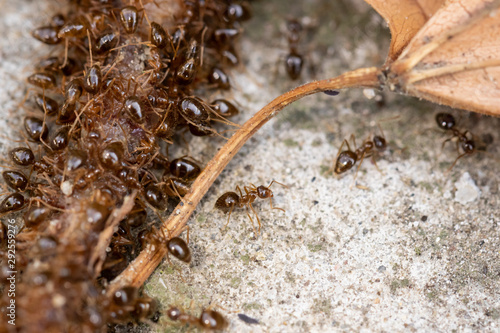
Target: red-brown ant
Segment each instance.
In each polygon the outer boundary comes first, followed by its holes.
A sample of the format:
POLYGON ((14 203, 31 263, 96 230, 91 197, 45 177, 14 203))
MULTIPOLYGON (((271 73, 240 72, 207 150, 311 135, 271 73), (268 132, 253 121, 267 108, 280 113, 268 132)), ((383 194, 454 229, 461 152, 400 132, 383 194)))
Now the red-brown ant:
POLYGON ((337 175, 343 173, 349 170, 359 161, 359 164, 354 179, 355 179, 365 157, 372 157, 372 160, 378 170, 374 157, 375 151, 381 152, 386 149, 387 145, 382 129, 378 126, 382 135, 375 135, 372 140, 366 139, 360 147, 356 149, 355 136, 351 135, 355 150, 352 150, 349 144, 348 140, 344 139, 338 151, 334 166, 330 171, 331 173, 332 169, 337 175), (347 145, 347 150, 342 151, 344 144, 347 145))
POLYGON ((303 66, 304 62, 303 57, 299 54, 298 50, 298 46, 303 28, 300 22, 296 19, 292 19, 287 22, 288 35, 289 53, 285 59, 285 68, 289 77, 293 80, 297 80, 300 76, 303 66))
MULTIPOLYGON (((184 262, 189 263, 191 260, 191 253, 189 248, 186 242, 182 238, 178 237, 173 237, 169 239, 164 233, 162 228, 159 233, 155 226, 150 230, 146 229, 139 233, 138 238, 140 242, 143 249, 144 249, 147 243, 151 244, 154 246, 161 246, 166 243, 166 246, 169 254, 184 262)), ((187 239, 189 243, 189 231, 188 233, 187 239)))
POLYGON ((460 130, 456 128, 456 124, 455 119, 451 114, 447 113, 438 113, 436 116, 436 121, 439 127, 444 130, 451 132, 452 136, 443 142, 442 149, 446 143, 454 138, 457 138, 456 147, 457 151, 459 155, 448 170, 449 171, 452 169, 459 159, 467 155, 472 155, 475 151, 475 144, 474 140, 467 137, 468 131, 460 132, 460 130), (462 153, 460 155, 460 148, 462 149, 462 153))
POLYGON ((178 321, 183 323, 197 326, 203 329, 216 330, 222 330, 227 328, 228 324, 227 320, 218 312, 213 310, 203 310, 199 317, 196 317, 183 312, 179 308, 175 307, 171 307, 167 310, 167 314, 170 319, 174 321, 178 321))
POLYGON ((248 209, 250 208, 256 217, 259 225, 258 233, 260 233, 261 223, 259 216, 255 211, 252 204, 258 198, 265 199, 269 198, 271 209, 276 209, 285 212, 284 209, 277 207, 273 207, 272 201, 273 193, 270 188, 274 182, 286 188, 289 187, 274 180, 266 187, 262 185, 257 187, 253 183, 248 186, 244 186, 245 195, 243 195, 239 186, 236 187, 240 194, 233 192, 227 192, 218 198, 215 204, 215 208, 219 209, 225 213, 229 213, 228 220, 224 228, 229 224, 231 214, 235 206, 242 208, 245 207, 248 216, 252 224, 255 233, 255 228, 253 220, 248 209))

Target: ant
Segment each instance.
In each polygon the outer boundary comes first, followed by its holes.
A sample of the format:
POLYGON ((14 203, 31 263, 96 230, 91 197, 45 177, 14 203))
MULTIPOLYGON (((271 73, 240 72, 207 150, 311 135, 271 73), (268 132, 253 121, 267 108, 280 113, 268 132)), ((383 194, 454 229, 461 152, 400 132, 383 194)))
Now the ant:
MULTIPOLYGON (((386 140, 380 125, 378 125, 382 135, 375 135, 372 140, 366 139, 360 147, 356 149, 355 137, 352 133, 351 138, 356 150, 352 150, 348 142, 348 140, 344 139, 338 151, 335 164, 333 170, 336 174, 340 174, 350 170, 359 160, 359 164, 354 179, 355 179, 362 163, 365 157, 371 157, 374 164, 378 168, 374 158, 374 154, 376 151, 381 152, 385 150, 387 146, 386 140), (345 143, 347 146, 347 150, 341 151, 345 143)), ((329 172, 333 171, 331 168, 329 172)))
POLYGON ((289 53, 285 59, 285 68, 288 75, 292 80, 297 80, 300 76, 303 66, 304 61, 302 57, 297 50, 303 28, 301 24, 298 20, 294 19, 290 19, 287 23, 288 35, 289 53))
POLYGON ((175 307, 171 307, 167 310, 167 314, 170 319, 174 321, 179 321, 186 324, 191 324, 199 327, 203 329, 216 330, 222 330, 227 328, 228 324, 227 320, 217 311, 207 309, 202 311, 199 317, 196 317, 183 312, 179 308, 175 307))
POLYGON ((436 121, 439 127, 444 130, 451 132, 452 136, 443 142, 442 149, 446 143, 454 138, 457 138, 456 147, 459 155, 448 170, 449 171, 453 168, 459 159, 467 155, 471 155, 476 151, 475 147, 475 143, 473 139, 469 139, 467 136, 468 131, 460 132, 460 130, 456 128, 456 124, 455 119, 452 114, 446 113, 438 113, 436 116, 436 121), (461 155, 459 148, 464 152, 461 155))
POLYGON ((226 228, 229 223, 231 214, 235 206, 242 208, 246 206, 246 211, 255 233, 255 228, 253 220, 248 209, 250 208, 256 217, 259 225, 258 233, 260 233, 261 223, 259 216, 255 211, 252 204, 258 198, 265 199, 269 198, 271 209, 277 209, 285 212, 284 209, 277 207, 273 207, 272 200, 274 195, 270 187, 275 183, 287 188, 289 187, 274 180, 266 187, 262 185, 257 187, 253 183, 248 186, 244 186, 245 194, 244 196, 239 186, 236 187, 240 194, 233 192, 227 192, 218 198, 215 204, 215 208, 219 209, 225 213, 229 212, 228 220, 224 228, 226 228))
MULTIPOLYGON (((151 230, 145 229, 139 233, 138 238, 142 248, 144 249, 148 243, 153 246, 165 244, 165 242, 169 254, 186 263, 189 263, 191 260, 191 252, 186 242, 182 238, 178 237, 174 237, 169 239, 165 234, 163 229, 160 229, 160 233, 154 226, 151 230)), ((189 228, 188 230, 187 242, 189 243, 189 228)), ((167 255, 167 259, 170 263, 170 260, 167 255)))

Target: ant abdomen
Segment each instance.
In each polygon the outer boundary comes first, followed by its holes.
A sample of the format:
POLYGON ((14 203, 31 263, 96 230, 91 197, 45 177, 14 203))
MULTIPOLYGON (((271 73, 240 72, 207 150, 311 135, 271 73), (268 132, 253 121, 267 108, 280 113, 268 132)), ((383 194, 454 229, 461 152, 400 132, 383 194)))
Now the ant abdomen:
POLYGON ((213 67, 210 71, 208 77, 209 82, 212 84, 216 85, 217 88, 224 90, 229 90, 230 88, 229 78, 227 74, 221 69, 217 67, 213 67))
POLYGON ((38 72, 29 76, 27 80, 31 84, 44 89, 50 89, 55 87, 56 85, 56 80, 55 76, 49 73, 45 72, 38 72))
POLYGON ((85 77, 83 87, 86 91, 92 94, 96 94, 99 91, 102 84, 102 73, 99 65, 95 63, 88 71, 85 77))
POLYGON ((66 126, 62 127, 56 132, 54 137, 50 143, 50 147, 55 151, 61 150, 66 148, 68 146, 69 142, 69 137, 70 127, 66 126))
POLYGON ((26 188, 29 182, 27 177, 21 172, 12 170, 1 172, 4 180, 7 185, 16 191, 24 191, 26 188))
POLYGON ((208 329, 221 330, 227 328, 228 324, 227 320, 218 312, 213 310, 204 310, 201 314, 199 320, 201 327, 208 329))
POLYGON ((146 200, 149 204, 155 208, 160 210, 164 210, 167 208, 168 202, 168 197, 165 192, 161 187, 160 185, 153 184, 149 184, 144 190, 144 196, 146 200))
POLYGON ((80 16, 78 16, 75 20, 71 22, 66 24, 62 27, 60 29, 58 33, 58 37, 61 38, 80 38, 86 36, 87 32, 87 22, 86 22, 84 17, 80 16))
POLYGON ((214 100, 211 104, 212 105, 215 112, 219 115, 225 118, 233 117, 234 116, 238 115, 239 112, 237 108, 233 104, 228 101, 224 99, 216 99, 218 100, 214 100))
POLYGON ((59 29, 58 27, 48 26, 44 26, 42 27, 36 28, 36 29, 32 31, 32 36, 36 39, 46 44, 53 45, 58 44, 61 42, 61 38, 58 37, 59 29))
POLYGON ((227 213, 231 211, 234 207, 239 205, 240 201, 240 198, 238 194, 234 192, 227 192, 218 198, 215 204, 215 207, 225 213, 227 213))
POLYGON ((48 115, 52 115, 56 114, 59 108, 59 104, 54 100, 48 97, 41 94, 36 94, 35 97, 35 101, 38 106, 40 110, 48 115))
POLYGON ((184 262, 189 263, 191 260, 191 253, 189 248, 185 241, 182 238, 176 237, 170 239, 167 243, 167 248, 170 254, 171 254, 178 259, 184 262))
POLYGON ((166 32, 163 27, 159 24, 155 22, 151 22, 151 35, 150 37, 153 44, 160 49, 161 49, 165 48, 168 44, 168 37, 166 32))
POLYGON ((136 96, 129 96, 125 101, 124 105, 124 109, 127 113, 130 118, 137 123, 141 124, 145 121, 144 108, 140 99, 136 96))
POLYGON ((26 117, 24 121, 24 124, 26 132, 30 138, 34 141, 41 141, 41 140, 45 141, 47 139, 49 132, 48 134, 48 129, 43 119, 41 119, 34 117, 26 117))
POLYGON ((5 213, 10 212, 17 211, 23 208, 24 208, 26 202, 24 196, 17 192, 11 194, 4 198, 4 199, 0 204, 0 213, 5 213))
POLYGON ((212 310, 203 310, 199 317, 196 317, 189 314, 185 313, 178 308, 172 305, 166 312, 168 317, 172 320, 181 322, 181 323, 194 325, 204 329, 215 330, 222 330, 228 327, 229 323, 227 321, 219 312, 212 310))
POLYGON ((195 125, 201 122, 205 122, 210 120, 210 114, 203 102, 199 99, 190 97, 185 97, 187 98, 182 99, 180 103, 180 111, 182 116, 189 122, 195 125))
POLYGON ((120 12, 120 19, 121 23, 127 34, 131 34, 135 32, 137 30, 139 21, 137 8, 133 6, 125 6, 120 12))
POLYGON ((286 56, 285 61, 285 66, 287 73, 292 80, 297 80, 300 76, 303 66, 303 61, 304 63, 302 56, 294 52, 291 53, 286 56))
POLYGON ((47 208, 42 206, 40 207, 32 206, 32 207, 28 209, 24 215, 24 222, 26 227, 35 227, 39 225, 44 221, 45 221, 51 211, 47 208))
POLYGON ((335 170, 335 173, 340 174, 345 172, 349 170, 354 166, 357 161, 357 156, 354 152, 350 151, 344 151, 339 154, 339 155, 336 161, 334 172, 335 170))
POLYGON ((35 157, 33 152, 31 149, 23 147, 19 147, 11 150, 10 153, 11 160, 16 164, 20 166, 27 166, 32 165, 35 161, 35 157))
POLYGON ((170 164, 170 172, 174 177, 188 181, 194 180, 200 174, 201 170, 200 166, 192 160, 187 158, 182 157, 172 160, 170 164))

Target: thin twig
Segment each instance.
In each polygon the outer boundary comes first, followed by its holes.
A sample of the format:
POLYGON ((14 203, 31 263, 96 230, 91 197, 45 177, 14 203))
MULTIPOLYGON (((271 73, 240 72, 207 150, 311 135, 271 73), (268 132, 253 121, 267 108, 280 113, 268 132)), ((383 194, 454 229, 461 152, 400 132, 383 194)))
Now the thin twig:
MULTIPOLYGON (((309 95, 324 91, 348 88, 356 88, 365 87, 378 89, 382 86, 379 78, 381 73, 380 69, 372 67, 360 69, 346 73, 335 78, 312 82, 298 87, 276 98, 257 113, 242 126, 225 144, 208 164, 193 184, 189 193, 184 197, 184 201, 179 204, 162 226, 164 233, 172 237, 178 236, 183 230, 189 218, 199 202, 222 171, 247 140, 252 137, 254 133, 286 106, 297 100, 309 95)), ((128 285, 140 287, 160 263, 167 251, 166 247, 156 247, 152 249, 148 247, 140 253, 138 257, 112 282, 108 291, 110 293, 119 288, 128 285)))

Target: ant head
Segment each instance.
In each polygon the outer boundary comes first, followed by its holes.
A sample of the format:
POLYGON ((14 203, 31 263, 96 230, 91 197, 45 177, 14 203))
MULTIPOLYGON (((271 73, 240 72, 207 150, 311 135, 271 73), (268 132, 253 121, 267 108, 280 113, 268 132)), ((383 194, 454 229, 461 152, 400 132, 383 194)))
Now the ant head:
POLYGON ((381 151, 382 150, 384 150, 387 146, 385 138, 376 135, 376 136, 373 137, 373 142, 376 148, 381 151))
POLYGON ((261 185, 256 188, 257 194, 261 199, 269 198, 273 197, 273 192, 268 188, 262 185, 261 185))
POLYGON ((464 153, 469 154, 473 153, 475 150, 475 142, 472 140, 466 140, 466 141, 461 143, 461 146, 464 152, 464 153))
POLYGON ((455 120, 453 116, 451 114, 447 113, 438 113, 436 116, 436 121, 439 127, 444 130, 448 130, 454 127, 455 125, 455 120))

